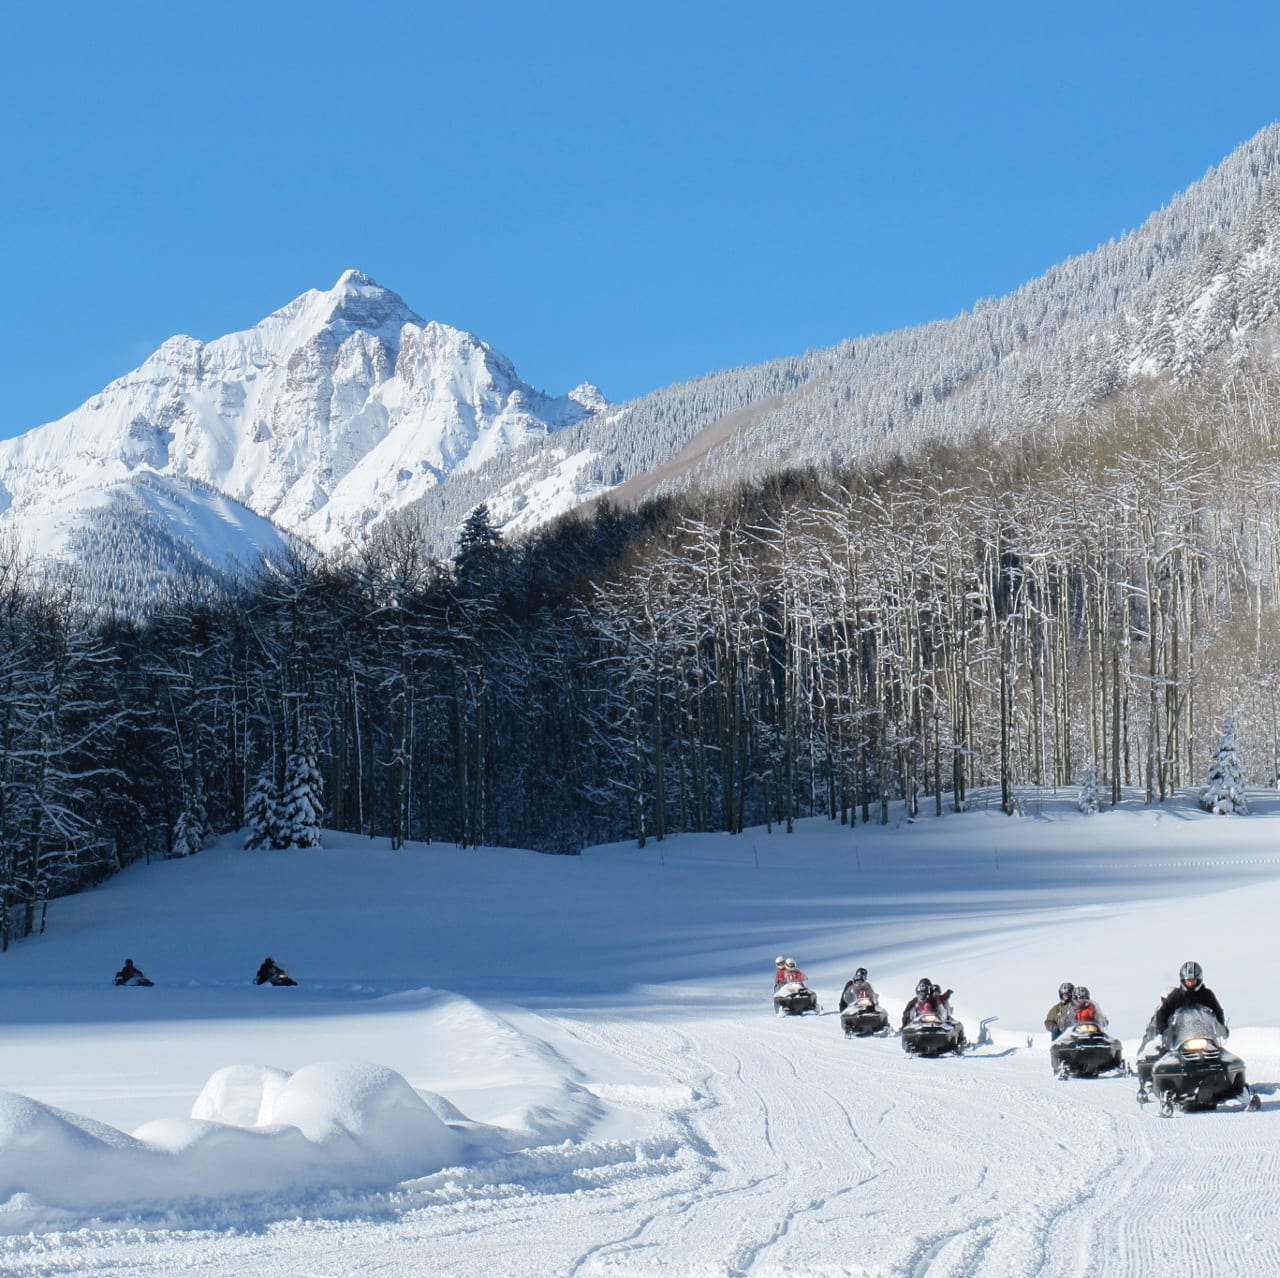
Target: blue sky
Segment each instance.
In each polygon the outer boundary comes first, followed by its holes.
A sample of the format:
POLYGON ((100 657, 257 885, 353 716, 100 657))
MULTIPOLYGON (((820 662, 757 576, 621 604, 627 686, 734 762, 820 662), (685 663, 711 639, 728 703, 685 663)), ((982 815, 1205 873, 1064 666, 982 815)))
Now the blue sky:
POLYGON ((1280 8, 1259 3, 999 4, 735 3, 383 3, 82 3, 8 8, 5 75, 0 80, 5 328, 0 350, 0 437, 66 413, 177 331, 207 339, 250 325, 309 287, 328 287, 351 265, 399 292, 420 314, 474 331, 510 356, 524 378, 556 394, 587 378, 616 400, 709 371, 954 314, 1134 226, 1280 114, 1280 8))

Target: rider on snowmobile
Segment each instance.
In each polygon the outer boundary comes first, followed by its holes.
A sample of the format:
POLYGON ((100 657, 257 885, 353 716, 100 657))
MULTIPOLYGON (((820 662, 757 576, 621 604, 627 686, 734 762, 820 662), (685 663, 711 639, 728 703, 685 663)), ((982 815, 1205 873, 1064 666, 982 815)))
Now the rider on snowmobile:
POLYGON ((269 955, 259 967, 254 983, 258 985, 269 983, 274 985, 285 984, 295 984, 286 971, 269 955))
POLYGON ((943 991, 927 978, 921 978, 916 987, 916 994, 907 1004, 902 1017, 902 1026, 905 1027, 912 1019, 929 1013, 933 1013, 948 1020, 952 1019, 948 1001, 953 990, 943 991))
POLYGON ((124 967, 116 973, 113 983, 117 985, 124 985, 133 980, 145 979, 144 973, 136 966, 131 958, 126 958, 124 967))
POLYGON ((1210 1011, 1226 1030, 1226 1018, 1219 1001, 1210 988, 1204 984, 1202 967, 1197 961, 1187 961, 1181 966, 1179 984, 1163 999, 1153 1019, 1157 1031, 1163 1035, 1173 1014, 1184 1007, 1201 1006, 1210 1011))
POLYGON ((873 1004, 878 1005, 878 997, 868 979, 867 969, 863 966, 856 969, 852 979, 846 983, 840 998, 840 1010, 842 1011, 853 1002, 862 999, 869 999, 873 1004))
POLYGON ((1058 992, 1058 1000, 1049 1010, 1044 1019, 1045 1028, 1049 1031, 1052 1040, 1057 1038, 1063 1031, 1068 1013, 1071 1011, 1072 1003, 1076 991, 1073 982, 1065 981, 1060 986, 1058 992))
POLYGON ((775 959, 775 990, 779 988, 787 982, 785 965, 786 961, 785 956, 779 955, 775 959))
POLYGON ((1103 1028, 1108 1024, 1108 1020, 1092 997, 1086 986, 1076 986, 1072 1003, 1064 1022, 1064 1028, 1072 1024, 1091 1023, 1103 1028))
POLYGON ((794 958, 789 957, 784 960, 781 979, 777 984, 798 984, 803 985, 807 980, 807 976, 798 966, 794 958))

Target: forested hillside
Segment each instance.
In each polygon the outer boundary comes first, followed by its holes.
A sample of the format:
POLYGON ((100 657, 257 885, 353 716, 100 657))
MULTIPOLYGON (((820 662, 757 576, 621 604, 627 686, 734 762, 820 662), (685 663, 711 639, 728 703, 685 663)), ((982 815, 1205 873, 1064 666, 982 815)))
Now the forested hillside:
POLYGON ((781 823, 815 812, 841 821, 887 821, 892 802, 946 813, 976 784, 998 784, 1011 812, 1025 786, 1073 785, 1094 770, 1106 788, 1138 784, 1156 802, 1177 786, 1202 783, 1224 716, 1233 714, 1252 783, 1274 783, 1280 726, 1274 601, 1280 550, 1280 469, 1271 422, 1280 387, 1269 361, 1220 361, 1193 385, 1170 380, 1004 441, 994 432, 881 467, 791 471, 717 497, 670 498, 626 512, 607 506, 507 545, 480 508, 469 518, 453 563, 437 562, 403 525, 387 525, 355 562, 291 559, 236 590, 174 589, 139 622, 81 611, 72 578, 40 575, 11 552, 0 576, 0 839, 4 940, 41 928, 43 902, 141 857, 193 854, 212 833, 246 825, 257 847, 313 843, 319 827, 459 844, 516 844, 563 852, 611 839, 781 823))
POLYGON ((481 500, 489 501, 497 520, 526 529, 541 519, 548 491, 574 490, 581 500, 625 483, 631 493, 674 493, 761 478, 782 466, 885 463, 943 441, 962 443, 982 431, 1002 441, 1081 412, 1118 391, 1166 374, 1193 381, 1216 352, 1247 360, 1252 336, 1280 308, 1280 125, 1265 128, 1135 230, 1056 266, 1005 297, 983 300, 960 316, 906 329, 860 337, 804 356, 720 372, 640 398, 545 441, 537 441, 449 479, 419 510, 420 526, 438 551, 448 544, 465 513, 481 500))

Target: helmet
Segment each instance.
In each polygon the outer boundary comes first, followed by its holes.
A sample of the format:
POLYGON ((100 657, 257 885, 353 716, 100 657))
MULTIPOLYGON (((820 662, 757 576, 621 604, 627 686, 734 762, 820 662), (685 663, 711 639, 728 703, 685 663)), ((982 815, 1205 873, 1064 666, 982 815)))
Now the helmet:
POLYGON ((942 987, 935 983, 931 985, 931 994, 935 996, 941 996, 942 992, 942 987))
POLYGON ((784 966, 788 969, 795 969, 797 965, 795 959, 789 957, 785 959, 784 966))
POLYGON ((1089 1001, 1091 997, 1087 986, 1078 986, 1075 990, 1075 998, 1082 1002, 1089 1001))
POLYGON ((1180 969, 1180 979, 1183 984, 1190 982, 1197 987, 1202 983, 1203 973, 1201 965, 1194 961, 1186 961, 1180 969))
POLYGON ((1060 1001, 1065 1002, 1070 1000, 1076 994, 1076 989, 1073 983, 1068 981, 1063 983, 1059 986, 1058 993, 1060 1001))
POLYGON ((930 995, 933 989, 933 983, 927 978, 923 978, 917 983, 916 990, 917 995, 924 996, 930 995))
POLYGON ((868 975, 866 967, 860 967, 855 970, 854 977, 855 980, 866 980, 868 975))
POLYGON ((125 966, 129 966, 133 965, 133 960, 130 958, 126 958, 125 962, 125 966))
POLYGON ((775 958, 775 966, 780 967, 784 966, 785 962, 785 956, 780 955, 775 958))

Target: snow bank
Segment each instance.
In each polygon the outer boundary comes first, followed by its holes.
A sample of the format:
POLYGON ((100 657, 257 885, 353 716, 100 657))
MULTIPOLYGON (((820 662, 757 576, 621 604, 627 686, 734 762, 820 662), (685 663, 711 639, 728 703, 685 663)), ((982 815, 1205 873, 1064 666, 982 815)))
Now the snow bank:
POLYGON ((180 1199, 272 1196, 320 1189, 386 1186, 447 1167, 459 1154, 459 1139, 401 1075, 381 1065, 356 1062, 330 1062, 306 1066, 293 1074, 261 1066, 231 1066, 212 1075, 187 1119, 161 1119, 143 1125, 132 1135, 14 1093, 0 1092, 0 1221, 7 1211, 27 1217, 36 1206, 80 1213, 165 1211, 180 1199))

